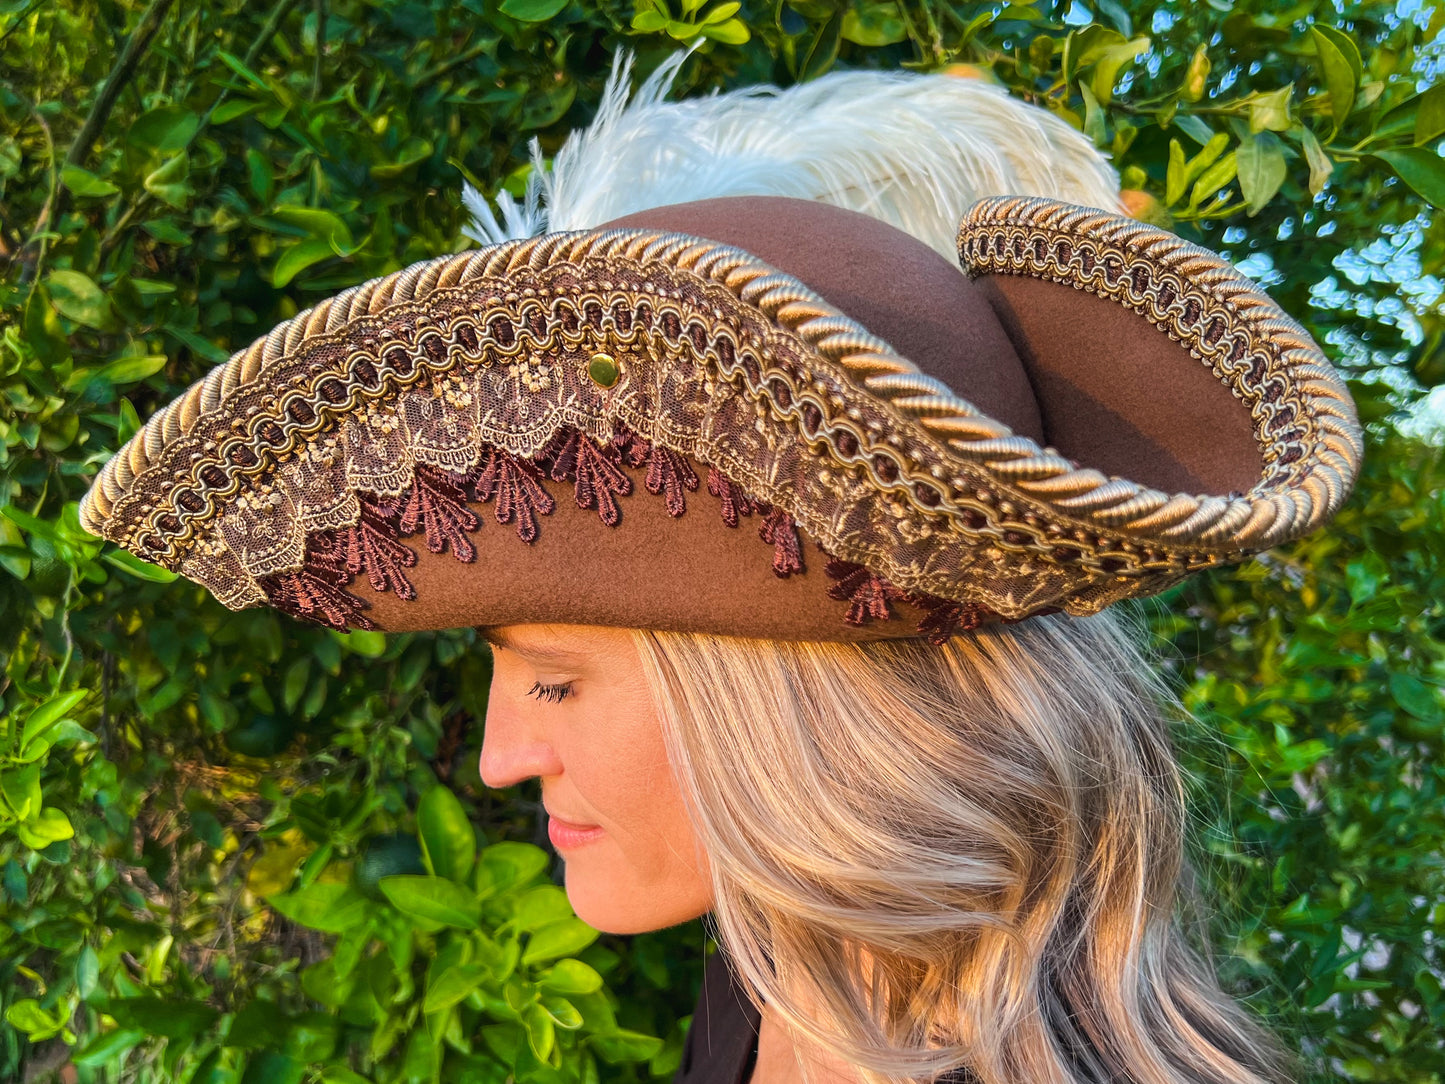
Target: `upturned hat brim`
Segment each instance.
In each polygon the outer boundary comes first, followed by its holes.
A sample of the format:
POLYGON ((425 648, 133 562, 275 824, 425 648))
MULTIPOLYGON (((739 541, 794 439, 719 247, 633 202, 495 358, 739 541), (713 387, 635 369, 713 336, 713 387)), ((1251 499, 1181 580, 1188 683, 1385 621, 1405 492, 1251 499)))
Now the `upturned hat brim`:
POLYGON ((1247 279, 1211 253, 1130 219, 1041 199, 985 199, 963 221, 958 244, 967 278, 918 240, 864 216, 817 203, 759 196, 662 207, 602 229, 554 234, 430 261, 347 291, 280 325, 161 410, 103 470, 81 506, 85 528, 201 583, 232 609, 267 604, 332 626, 419 629, 548 621, 823 640, 930 635, 1061 609, 1076 615, 1163 590, 1196 570, 1236 561, 1314 529, 1340 507, 1357 473, 1363 439, 1347 390, 1307 334, 1247 279))

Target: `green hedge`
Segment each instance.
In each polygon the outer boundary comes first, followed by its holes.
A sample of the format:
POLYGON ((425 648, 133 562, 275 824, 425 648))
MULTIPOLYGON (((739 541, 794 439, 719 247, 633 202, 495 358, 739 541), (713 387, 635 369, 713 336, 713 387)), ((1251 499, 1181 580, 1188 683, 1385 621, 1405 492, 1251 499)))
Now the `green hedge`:
POLYGON ((1304 1053, 1309 1078, 1439 1083, 1445 1061, 1442 744, 1445 739, 1441 450, 1395 425, 1445 373, 1437 282, 1445 236, 1431 208, 1445 205, 1445 87, 1437 83, 1445 7, 1200 2, 1160 8, 1124 0, 1049 6, 822 0, 645 0, 584 6, 568 0, 276 0, 269 7, 217 0, 0 0, 0 648, 6 657, 0 756, 0 1080, 319 1082, 649 1080, 673 1071, 699 979, 705 937, 699 924, 631 939, 598 937, 572 917, 538 837, 537 790, 487 791, 475 773, 490 659, 470 634, 337 636, 264 611, 239 612, 79 531, 75 505, 96 469, 148 414, 233 351, 330 292, 463 247, 460 183, 521 192, 529 137, 551 151, 593 112, 615 48, 633 47, 644 73, 683 42, 709 38, 684 69, 678 92, 810 78, 835 66, 907 67, 991 79, 1066 116, 1114 155, 1138 212, 1245 262, 1347 370, 1369 428, 1368 463, 1356 495, 1332 528, 1241 569, 1198 579, 1147 608, 1198 725, 1181 738, 1196 784, 1196 842, 1224 977, 1304 1053))

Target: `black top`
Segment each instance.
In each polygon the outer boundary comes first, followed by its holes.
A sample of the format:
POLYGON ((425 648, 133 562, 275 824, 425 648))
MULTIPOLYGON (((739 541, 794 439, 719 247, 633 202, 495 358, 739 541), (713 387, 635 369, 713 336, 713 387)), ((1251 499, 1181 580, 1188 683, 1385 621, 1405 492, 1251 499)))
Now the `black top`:
POLYGON ((760 1015, 738 983, 728 957, 720 947, 706 962, 703 984, 685 1042, 680 1065, 672 1084, 747 1084, 756 1060, 760 1015))
MULTIPOLYGON (((684 1045, 682 1060, 671 1084, 748 1084, 756 1059, 761 1015, 748 999, 737 979, 726 953, 719 947, 705 965, 703 984, 684 1045)), ((939 1076, 936 1084, 977 1084, 977 1079, 966 1067, 958 1067, 939 1076)))

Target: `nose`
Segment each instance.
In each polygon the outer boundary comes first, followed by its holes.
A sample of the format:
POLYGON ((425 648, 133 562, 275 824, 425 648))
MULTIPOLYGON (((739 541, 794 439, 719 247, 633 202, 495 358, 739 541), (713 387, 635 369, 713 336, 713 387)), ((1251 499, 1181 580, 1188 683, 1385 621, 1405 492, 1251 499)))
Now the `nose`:
POLYGON ((532 777, 544 777, 561 774, 562 765, 555 749, 537 718, 538 712, 529 705, 514 703, 511 697, 503 695, 495 679, 488 703, 479 768, 481 779, 489 787, 496 789, 512 786, 532 777))

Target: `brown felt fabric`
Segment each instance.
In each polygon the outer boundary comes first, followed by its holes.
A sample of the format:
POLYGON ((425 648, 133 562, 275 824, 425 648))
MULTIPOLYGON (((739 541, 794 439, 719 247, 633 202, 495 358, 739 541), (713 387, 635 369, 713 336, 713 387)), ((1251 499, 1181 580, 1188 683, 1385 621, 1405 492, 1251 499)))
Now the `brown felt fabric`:
POLYGON ((497 524, 493 504, 469 505, 484 523, 470 537, 479 553, 474 564, 459 563, 450 553, 429 553, 422 535, 405 539, 418 553, 418 564, 405 572, 418 591, 414 601, 373 591, 362 575, 348 589, 373 607, 366 612, 383 630, 396 631, 521 623, 554 623, 634 627, 801 640, 846 640, 915 635, 922 610, 895 602, 895 619, 854 628, 843 621, 849 603, 827 597, 826 558, 812 541, 803 536, 804 572, 782 580, 771 570, 773 547, 758 537, 760 515, 741 517, 735 529, 722 521, 718 500, 706 491, 707 467, 688 458, 701 483, 698 490, 686 493, 686 511, 675 519, 667 513, 664 498, 644 489, 645 470, 623 468, 633 481, 633 493, 620 499, 622 518, 617 527, 604 526, 595 510, 577 508, 571 482, 545 482, 558 507, 539 519, 539 535, 530 545, 518 538, 514 525, 497 524))
POLYGON ((982 411, 1037 441, 1043 436, 1037 403, 1018 355, 979 289, 946 259, 910 235, 870 216, 812 201, 775 197, 728 197, 649 209, 601 226, 670 230, 736 246, 798 279, 982 411))
POLYGON ((730 197, 655 208, 607 223, 606 227, 640 227, 670 230, 738 246, 797 278, 951 389, 1009 427, 1090 467, 1168 492, 1223 494, 1248 491, 1261 477, 1262 463, 1247 408, 1200 361, 1137 314, 1112 301, 1070 287, 1019 276, 992 276, 974 283, 921 241, 869 216, 815 202, 777 197, 730 197))
POLYGON ((990 276, 979 281, 1021 354, 1037 393, 1048 439, 1059 451, 1087 466, 1168 492, 1224 494, 1247 491, 1260 480, 1263 465, 1248 409, 1202 362, 1138 314, 1113 301, 1065 285, 1019 276, 990 276))

